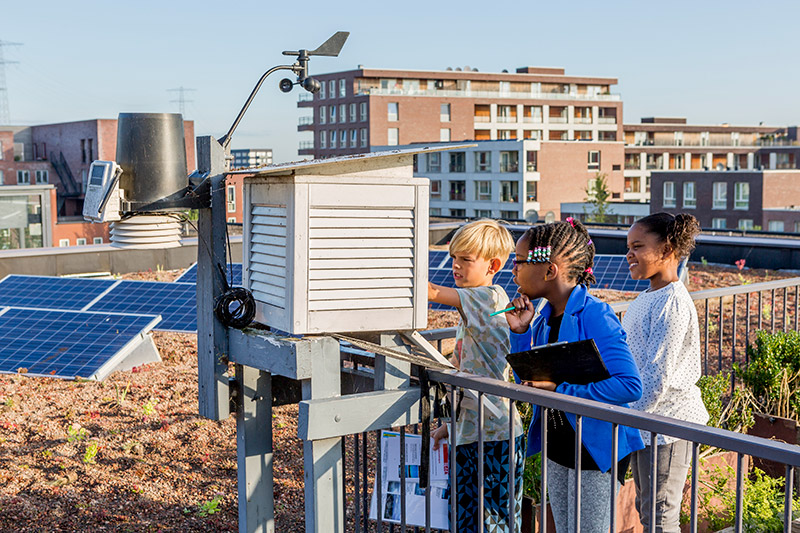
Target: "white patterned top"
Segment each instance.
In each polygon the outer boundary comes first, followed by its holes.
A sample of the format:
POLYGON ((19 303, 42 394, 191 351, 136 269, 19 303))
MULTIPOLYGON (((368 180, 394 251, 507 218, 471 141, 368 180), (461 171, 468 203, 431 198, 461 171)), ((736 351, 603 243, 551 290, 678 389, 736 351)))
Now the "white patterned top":
MULTIPOLYGON (((461 371, 502 380, 508 381, 510 369, 505 357, 510 351, 509 330, 504 315, 488 316, 493 312, 504 309, 508 306, 509 299, 504 289, 498 285, 457 289, 460 301, 461 319, 458 326, 454 353, 461 371)), ((493 404, 501 416, 496 418, 488 409, 484 409, 484 442, 507 440, 509 432, 508 401, 501 398, 486 394, 484 402, 493 404)), ((457 446, 478 441, 478 424, 477 401, 464 395, 460 403, 460 413, 457 419, 457 446)), ((522 422, 514 406, 514 436, 522 435, 522 422)))
MULTIPOLYGON (((630 305, 623 318, 622 324, 627 334, 629 347, 640 371, 643 389, 641 400, 631 403, 631 408, 704 425, 708 419, 708 414, 702 401, 697 382, 701 376, 701 357, 698 320, 695 305, 683 283, 676 281, 658 290, 642 292, 630 305)), ((657 444, 667 444, 677 441, 675 437, 659 435, 657 444)), ((641 434, 647 446, 650 441, 650 433, 642 429, 641 434)))

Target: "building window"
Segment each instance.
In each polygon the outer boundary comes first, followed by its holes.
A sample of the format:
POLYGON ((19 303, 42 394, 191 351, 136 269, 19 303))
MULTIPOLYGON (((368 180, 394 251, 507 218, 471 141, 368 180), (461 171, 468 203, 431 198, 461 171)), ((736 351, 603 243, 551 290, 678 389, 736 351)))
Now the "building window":
POLYGON ((434 172, 438 173, 441 172, 441 152, 436 152, 427 154, 427 172, 434 172))
POLYGON ((30 171, 26 170, 18 170, 17 173, 17 183, 20 184, 30 184, 30 171))
POLYGON ((474 152, 475 156, 475 172, 491 172, 491 152, 487 151, 477 151, 479 152, 474 152))
POLYGON ((35 171, 35 175, 36 183, 39 184, 45 184, 49 183, 49 174, 48 170, 37 170, 35 171))
POLYGON ((452 201, 465 201, 465 195, 466 181, 450 181, 450 190, 449 199, 452 201))
POLYGON ((337 134, 336 130, 331 130, 330 133, 330 148, 335 150, 336 146, 337 138, 337 134))
POLYGON ((519 202, 518 182, 514 181, 500 181, 501 193, 501 202, 519 202))
POLYGON ((713 192, 712 209, 727 209, 727 184, 724 182, 714 182, 712 188, 713 192))
POLYGON ((738 222, 738 229, 743 230, 752 230, 754 226, 753 224, 753 220, 751 219, 740 219, 738 222))
POLYGON ((320 148, 324 149, 327 148, 327 134, 325 130, 321 130, 319 134, 319 140, 320 148))
POLYGON ((328 89, 329 96, 331 99, 335 98, 336 90, 336 84, 335 80, 329 80, 328 85, 329 91, 328 89))
POLYGON ((453 173, 461 173, 465 172, 465 152, 450 152, 450 158, 449 171, 453 173))
POLYGON ((441 198, 441 180, 430 180, 430 196, 433 198, 441 198))
POLYGON ((497 130, 497 140, 515 140, 517 137, 517 130, 497 130))
POLYGON ((726 219, 724 218, 713 218, 712 221, 712 229, 725 229, 726 227, 726 219))
POLYGON ((236 212, 236 191, 235 186, 229 185, 227 188, 227 212, 236 212))
POLYGON ((391 122, 398 121, 399 117, 399 104, 395 102, 391 102, 387 104, 387 120, 391 122))
POLYGON ((350 132, 350 147, 353 148, 357 147, 358 139, 358 134, 356 129, 351 129, 350 132))
POLYGON ((367 129, 363 127, 360 131, 361 147, 366 147, 367 145, 367 129))
POLYGON ((703 146, 708 146, 709 142, 709 132, 701 132, 700 135, 700 145, 703 146))
POLYGON ((519 171, 519 152, 515 151, 502 151, 499 153, 500 159, 500 173, 514 173, 519 171))
POLYGON ((60 239, 59 242, 59 247, 66 247, 70 246, 70 242, 69 239, 60 239))
POLYGON ((440 104, 440 122, 450 122, 451 118, 451 108, 449 103, 440 104))
POLYGON ((360 110, 360 121, 366 121, 367 119, 367 102, 363 102, 359 104, 360 110))
POLYGON ((345 123, 346 121, 346 110, 347 106, 344 104, 340 104, 339 107, 339 122, 341 123, 345 123))
POLYGON ((480 201, 491 201, 491 182, 482 180, 475 182, 475 200, 480 201))
POLYGON ((794 233, 800 233, 800 222, 795 222, 794 225, 794 233))
POLYGON ((588 151, 588 170, 599 170, 600 166, 600 151, 588 151))
POLYGON ((736 182, 734 186, 735 197, 734 202, 734 209, 741 210, 745 210, 749 209, 749 182, 736 182))
POLYGON ((84 163, 86 162, 86 152, 85 139, 81 139, 80 141, 81 151, 81 162, 84 163))
POLYGON ((432 216, 441 216, 441 208, 437 207, 436 208, 432 207, 429 210, 429 215, 432 216))
POLYGON ((340 140, 340 147, 342 148, 346 148, 347 146, 347 130, 340 130, 339 134, 340 140))
POLYGON ((346 97, 346 80, 344 79, 340 79, 339 82, 339 97, 346 97))
POLYGON ((475 217, 478 218, 490 218, 491 216, 491 210, 487 210, 479 209, 475 211, 475 217))
POLYGON ((451 130, 448 128, 441 128, 440 131, 440 142, 449 142, 451 139, 451 130))
MULTIPOLYGON (((3 160, 4 156, 3 149, 3 144, 1 140, 0 143, 0 160, 3 160)), ((1 182, 0 182, 1 185, 3 183, 1 182)))
POLYGON ((88 162, 90 163, 94 161, 93 152, 93 139, 88 139, 88 153, 89 151, 88 162))
POLYGON ((332 124, 336 123, 336 109, 337 109, 335 105, 331 105, 329 109, 330 109, 330 113, 329 115, 330 119, 330 123, 332 124))
POLYGON ((418 161, 419 155, 418 154, 414 154, 412 158, 412 169, 414 173, 418 173, 419 168, 419 164, 418 161))
POLYGON ((646 156, 646 170, 660 169, 664 168, 663 167, 663 154, 655 154, 647 153, 646 156))
POLYGON ((326 106, 322 105, 324 106, 320 106, 319 111, 319 123, 322 124, 326 124, 327 120, 327 111, 326 106))
POLYGON ((675 132, 674 133, 674 145, 677 146, 683 146, 683 132, 677 131, 675 132))
POLYGON ((450 216, 454 217, 458 217, 462 218, 466 217, 466 210, 464 209, 450 209, 450 216))
POLYGON ((84 246, 88 243, 87 242, 86 238, 77 238, 76 241, 76 245, 79 246, 84 246))
POLYGON ((322 99, 326 99, 326 84, 323 80, 320 84, 319 98, 322 99))
POLYGON ((94 237, 93 240, 93 244, 103 244, 103 238, 101 237, 94 237))
POLYGON ((349 118, 350 122, 356 122, 357 113, 356 108, 356 104, 352 102, 349 106, 349 118))
POLYGON ((675 183, 671 181, 665 181, 663 184, 663 208, 672 208, 676 207, 675 188, 675 183))
POLYGON ((683 208, 688 209, 692 209, 696 208, 697 203, 696 199, 696 195, 695 182, 691 181, 683 182, 683 208))
POLYGON ((639 176, 625 176, 625 193, 641 193, 641 182, 639 176))
POLYGON ((538 194, 538 182, 534 181, 526 182, 526 201, 531 202, 535 202, 539 200, 537 200, 538 194))
POLYGON ((395 146, 399 144, 399 128, 388 128, 388 146, 395 146))
POLYGON ((536 172, 538 169, 538 151, 526 151, 526 171, 531 172, 536 172))
POLYGON ((768 222, 768 230, 771 232, 779 232, 783 233, 784 231, 784 221, 778 220, 773 220, 768 222))
POLYGON ((518 220, 520 219, 518 211, 505 210, 501 210, 500 213, 501 219, 506 220, 518 220))

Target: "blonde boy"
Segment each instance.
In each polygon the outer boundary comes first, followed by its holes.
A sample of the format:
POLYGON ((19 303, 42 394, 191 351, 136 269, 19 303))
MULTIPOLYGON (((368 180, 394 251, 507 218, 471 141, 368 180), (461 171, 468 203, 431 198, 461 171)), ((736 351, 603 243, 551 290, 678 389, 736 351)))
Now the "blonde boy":
MULTIPOLYGON (((503 267, 515 245, 510 233, 494 220, 483 219, 463 225, 454 235, 449 248, 456 288, 444 287, 429 283, 429 300, 457 308, 460 316, 452 362, 462 371, 508 381, 509 369, 505 357, 510 348, 507 322, 501 314, 491 318, 489 314, 508 307, 509 298, 503 288, 493 284, 494 277, 503 267)), ((477 403, 463 397, 455 409, 457 433, 456 437, 457 519, 459 532, 510 531, 508 512, 509 417, 508 402, 496 397, 486 395, 484 402, 491 403, 502 416, 494 417, 485 411, 483 430, 484 452, 484 517, 478 517, 478 422, 477 403)), ((518 413, 514 410, 516 525, 515 530, 520 531, 523 463, 523 448, 522 425, 518 413)), ((449 436, 446 424, 433 431, 434 447, 438 449, 439 441, 449 436)))

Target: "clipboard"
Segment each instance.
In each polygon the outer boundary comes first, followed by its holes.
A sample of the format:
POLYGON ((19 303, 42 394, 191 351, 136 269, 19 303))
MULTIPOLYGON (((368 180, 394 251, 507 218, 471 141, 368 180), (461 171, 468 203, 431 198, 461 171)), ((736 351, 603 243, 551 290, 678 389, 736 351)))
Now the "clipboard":
POLYGON ((593 339, 571 342, 561 342, 539 346, 526 351, 507 354, 506 359, 518 377, 524 381, 551 381, 558 384, 565 382, 573 384, 583 385, 609 378, 610 375, 601 357, 593 339))

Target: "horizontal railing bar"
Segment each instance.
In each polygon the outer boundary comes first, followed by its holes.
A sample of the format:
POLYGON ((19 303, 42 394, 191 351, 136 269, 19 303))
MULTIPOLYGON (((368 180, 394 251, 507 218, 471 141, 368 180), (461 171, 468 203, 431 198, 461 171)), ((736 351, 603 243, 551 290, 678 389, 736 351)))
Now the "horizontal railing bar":
POLYGON ((430 341, 442 340, 451 338, 455 338, 457 327, 449 327, 445 328, 435 329, 420 331, 420 334, 426 339, 430 341))
POLYGON ((505 382, 490 378, 452 371, 439 371, 429 370, 428 374, 431 380, 502 397, 535 404, 544 407, 555 409, 648 431, 668 435, 741 453, 800 467, 800 447, 793 445, 670 418, 623 407, 505 382))

